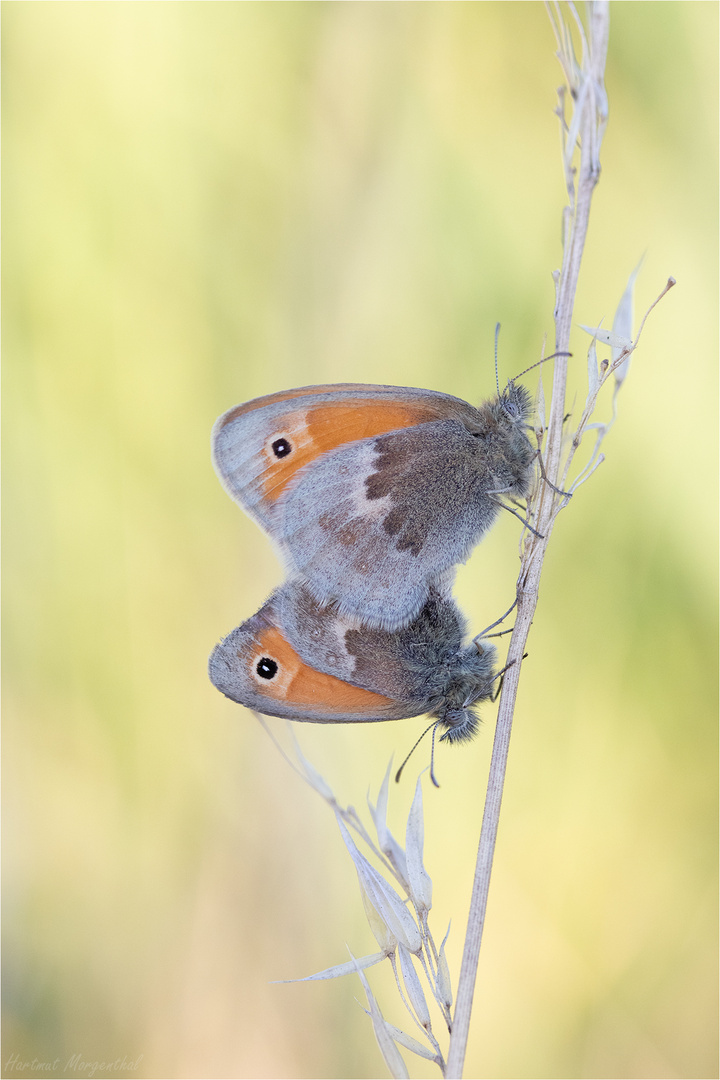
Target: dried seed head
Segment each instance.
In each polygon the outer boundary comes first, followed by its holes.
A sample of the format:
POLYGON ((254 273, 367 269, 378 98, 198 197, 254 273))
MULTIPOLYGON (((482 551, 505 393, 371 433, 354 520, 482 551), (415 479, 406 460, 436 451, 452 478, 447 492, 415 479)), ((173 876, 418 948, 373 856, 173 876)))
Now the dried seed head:
MULTIPOLYGON (((636 278, 644 259, 644 254, 638 264, 630 275, 614 317, 612 330, 614 334, 626 339, 633 339, 634 305, 634 287, 636 278)), ((628 356, 615 371, 615 379, 617 386, 621 385, 629 372, 631 356, 628 356)), ((621 350, 613 346, 612 355, 613 364, 619 357, 621 350)))
POLYGON ((395 890, 368 861, 358 849, 340 817, 336 815, 339 827, 347 848, 353 860, 360 881, 379 917, 384 922, 391 934, 411 952, 416 953, 420 950, 422 943, 420 931, 413 917, 395 890))
POLYGON ((427 1004, 418 975, 410 955, 404 947, 400 945, 398 951, 403 979, 409 1000, 422 1027, 427 1031, 431 1031, 431 1021, 427 1004))
POLYGON ((437 972, 437 987, 438 997, 441 1003, 449 1010, 452 1004, 453 998, 449 968, 446 957, 445 947, 450 931, 450 924, 439 950, 437 972))
POLYGON ((418 778, 414 797, 407 823, 406 840, 406 858, 411 897, 418 911, 422 913, 429 911, 432 905, 432 881, 424 867, 423 860, 424 830, 421 780, 418 778))
POLYGON ((359 879, 360 889, 366 916, 372 932, 384 954, 389 957, 396 949, 398 944, 397 939, 392 933, 384 920, 380 916, 369 897, 363 885, 361 877, 359 879))
POLYGON ((378 793, 377 804, 374 808, 368 797, 368 805, 377 834, 379 848, 388 859, 396 871, 405 887, 407 887, 408 879, 405 853, 388 828, 386 822, 389 782, 392 766, 392 758, 378 793))
POLYGON ((374 1031, 381 1053, 392 1076, 401 1080, 409 1077, 404 1061, 393 1038, 390 1027, 385 1020, 370 989, 369 985, 362 971, 358 969, 357 973, 363 985, 367 999, 374 1031))

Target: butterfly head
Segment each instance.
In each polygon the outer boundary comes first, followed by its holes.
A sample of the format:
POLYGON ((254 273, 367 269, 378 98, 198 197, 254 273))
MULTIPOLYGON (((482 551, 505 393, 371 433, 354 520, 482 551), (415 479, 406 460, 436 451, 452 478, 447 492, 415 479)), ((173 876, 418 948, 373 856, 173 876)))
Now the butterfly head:
POLYGON ((526 425, 532 413, 532 404, 530 392, 521 383, 514 383, 511 379, 506 387, 498 396, 497 403, 500 411, 506 423, 513 425, 526 425))
POLYGON ((449 670, 446 684, 429 709, 430 715, 435 716, 445 730, 440 739, 452 743, 468 741, 475 736, 479 727, 477 708, 481 702, 492 698, 494 693, 496 650, 491 644, 484 643, 481 650, 474 643, 458 655, 453 670, 449 670))
POLYGON ((438 721, 445 729, 440 741, 446 741, 452 744, 469 741, 476 735, 479 729, 479 718, 475 709, 470 707, 448 708, 438 717, 438 721))
POLYGON ((524 497, 530 490, 532 478, 532 468, 536 455, 529 438, 530 425, 529 420, 532 414, 532 402, 530 394, 523 385, 510 381, 503 391, 479 407, 477 429, 472 432, 477 441, 479 453, 482 457, 496 489, 518 497, 524 497))

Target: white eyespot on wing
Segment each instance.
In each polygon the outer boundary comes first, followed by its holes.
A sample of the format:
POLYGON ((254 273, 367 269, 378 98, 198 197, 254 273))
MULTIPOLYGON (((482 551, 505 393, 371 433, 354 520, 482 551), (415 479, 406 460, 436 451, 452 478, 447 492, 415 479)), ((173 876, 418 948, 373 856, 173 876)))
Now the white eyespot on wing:
POLYGON ((269 532, 273 532, 277 506, 277 492, 291 470, 298 455, 302 455, 311 442, 304 403, 282 401, 244 412, 245 406, 230 410, 218 419, 213 429, 212 446, 214 468, 226 492, 269 532))

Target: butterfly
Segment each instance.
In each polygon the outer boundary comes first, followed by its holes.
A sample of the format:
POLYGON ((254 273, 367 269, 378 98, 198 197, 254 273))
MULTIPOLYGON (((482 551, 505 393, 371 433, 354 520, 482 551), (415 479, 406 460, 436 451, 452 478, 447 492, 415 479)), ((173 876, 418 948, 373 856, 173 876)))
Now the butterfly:
POLYGON ((210 681, 227 697, 261 713, 302 721, 325 723, 354 723, 393 720, 429 714, 444 731, 442 738, 454 742, 471 738, 477 729, 476 705, 494 697, 496 650, 490 643, 474 641, 464 646, 465 621, 454 602, 431 587, 422 609, 409 623, 394 632, 370 627, 340 612, 336 605, 320 605, 305 584, 291 579, 278 588, 256 614, 231 632, 213 650, 209 662, 210 681))
POLYGON ((228 410, 213 428, 213 462, 225 490, 264 529, 280 550, 289 578, 302 581, 320 606, 334 605, 337 615, 360 619, 366 627, 395 631, 418 617, 433 590, 448 596, 457 564, 464 562, 504 505, 500 497, 521 498, 529 494, 537 452, 529 441, 530 394, 524 387, 511 381, 504 390, 477 408, 456 397, 436 391, 380 385, 343 384, 303 387, 258 398, 228 410))

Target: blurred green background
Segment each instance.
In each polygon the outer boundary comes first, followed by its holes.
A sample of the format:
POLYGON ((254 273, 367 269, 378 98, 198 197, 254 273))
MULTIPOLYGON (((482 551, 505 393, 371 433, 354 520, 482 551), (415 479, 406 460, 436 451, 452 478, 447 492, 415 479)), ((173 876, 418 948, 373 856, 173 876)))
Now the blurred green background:
MULTIPOLYGON (((249 713, 221 697, 206 679, 206 658, 216 640, 257 609, 281 576, 269 543, 222 491, 210 466, 209 433, 216 416, 239 401, 294 385, 353 380, 433 387, 476 402, 493 392, 492 334, 499 319, 501 379, 533 363, 550 335, 564 193, 555 105, 560 75, 545 9, 540 3, 6 3, 2 6, 4 278, 4 1076, 36 1058, 53 1075, 78 1075, 67 1059, 131 1062, 105 1075, 156 1077, 361 1077, 385 1075, 356 979, 305 985, 271 985, 374 950, 352 868, 328 808, 292 773, 249 713)), ((631 269, 647 251, 635 297, 641 314, 672 273, 679 284, 653 313, 620 400, 620 419, 604 445, 608 459, 557 522, 519 698, 466 1070, 467 1077, 716 1077, 716 761, 717 3, 614 3, 607 75, 610 115, 575 321, 608 325, 631 269)), ((470 746, 438 751, 441 791, 426 790, 426 860, 435 884, 434 928, 439 939, 452 918, 449 958, 457 981, 495 712, 486 708, 481 736, 470 746)), ((391 754, 405 755, 424 721, 360 727, 296 725, 303 748, 346 804, 375 794, 391 754)), ((457 597, 477 632, 510 604, 517 570, 518 523, 506 514, 458 577, 457 597)), ((370 979, 390 1020, 406 1026, 388 974, 375 968, 370 979)), ((586 335, 576 331, 570 404, 584 400, 586 335)), ((393 822, 401 835, 414 784, 412 771, 393 793, 393 822)), ((437 1076, 435 1068, 411 1061, 413 1076, 437 1076)))

